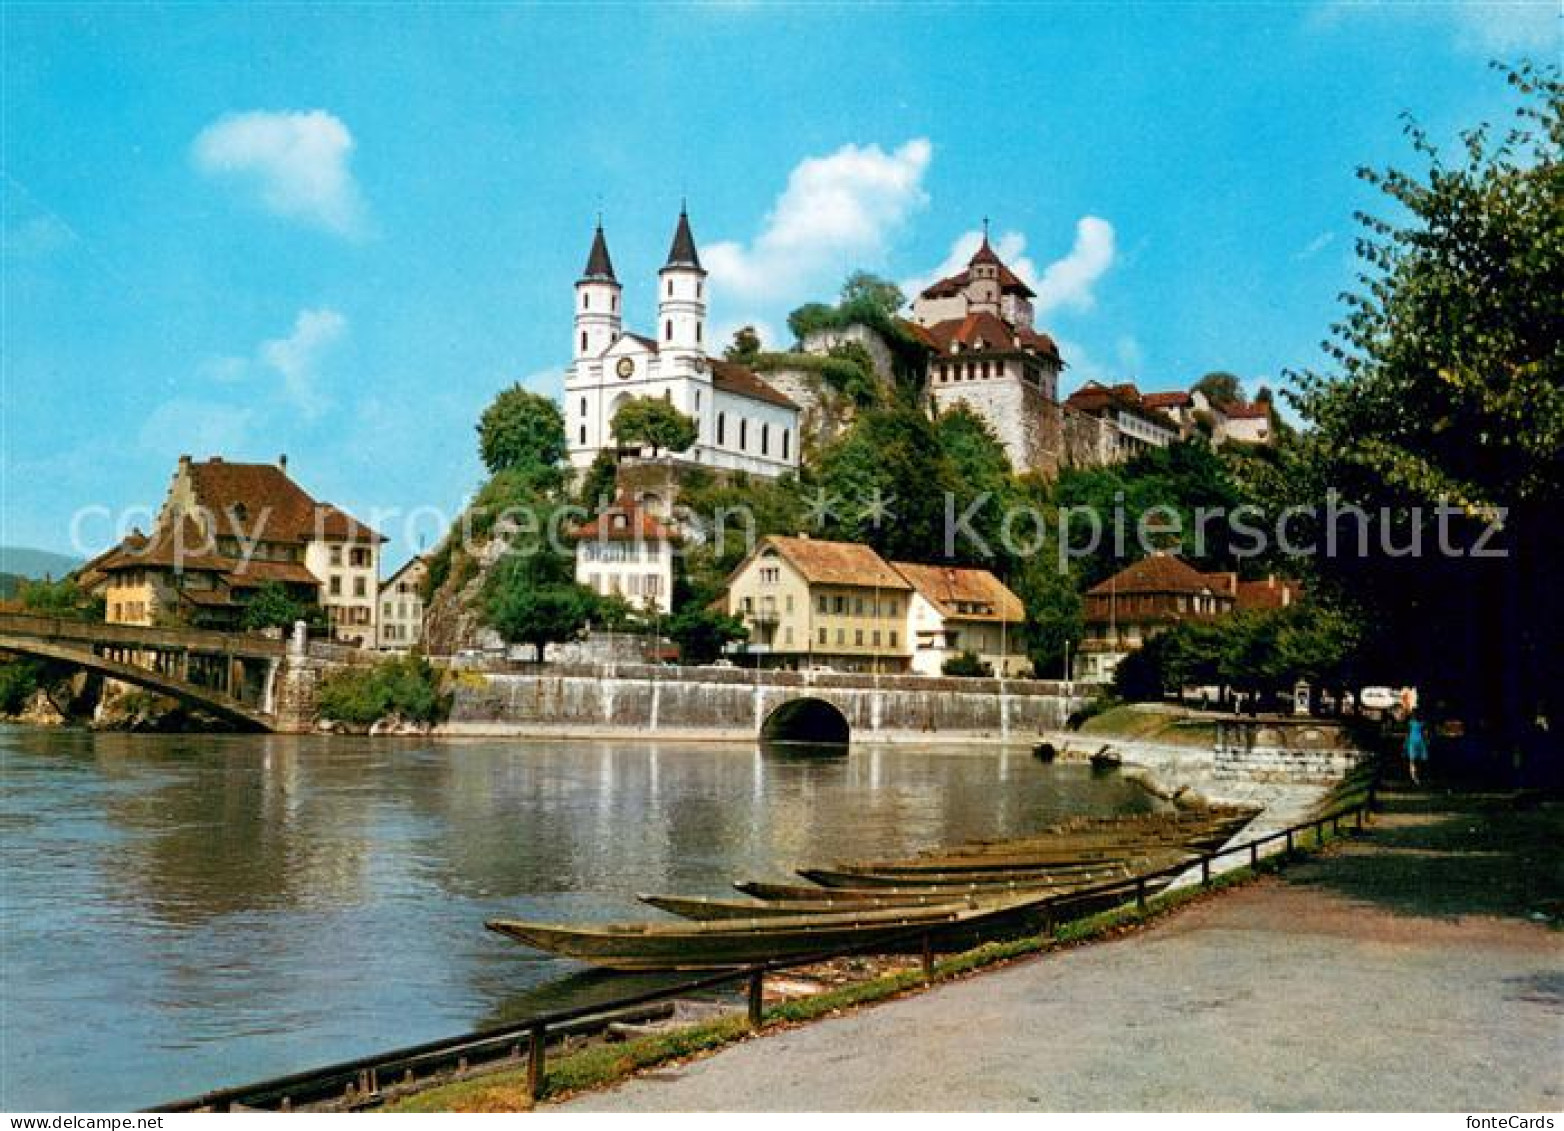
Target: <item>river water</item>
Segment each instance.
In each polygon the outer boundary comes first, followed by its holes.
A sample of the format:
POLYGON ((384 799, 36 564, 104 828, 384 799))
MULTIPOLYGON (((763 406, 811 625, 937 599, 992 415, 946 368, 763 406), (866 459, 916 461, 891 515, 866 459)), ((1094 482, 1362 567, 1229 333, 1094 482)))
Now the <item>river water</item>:
POLYGON ((734 878, 783 878, 803 863, 902 853, 973 837, 1025 833, 1061 815, 1145 810, 1154 803, 1134 785, 1078 767, 1042 766, 1022 748, 866 747, 829 761, 776 756, 746 745, 621 742, 450 741, 262 736, 140 736, 0 727, 0 1110, 122 1110, 436 1037, 624 991, 628 982, 509 943, 481 926, 494 915, 555 920, 660 918, 635 900, 635 892, 725 893, 734 878))

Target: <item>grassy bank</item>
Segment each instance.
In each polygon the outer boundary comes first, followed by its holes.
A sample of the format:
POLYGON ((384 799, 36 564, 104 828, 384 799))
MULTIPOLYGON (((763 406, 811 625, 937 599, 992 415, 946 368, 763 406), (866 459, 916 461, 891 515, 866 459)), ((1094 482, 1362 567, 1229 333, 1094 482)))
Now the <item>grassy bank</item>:
POLYGON ((1215 743, 1215 723, 1209 719, 1188 717, 1161 707, 1137 704, 1122 704, 1091 717, 1082 724, 1078 733, 1084 738, 1110 739, 1115 738, 1208 749, 1215 743))

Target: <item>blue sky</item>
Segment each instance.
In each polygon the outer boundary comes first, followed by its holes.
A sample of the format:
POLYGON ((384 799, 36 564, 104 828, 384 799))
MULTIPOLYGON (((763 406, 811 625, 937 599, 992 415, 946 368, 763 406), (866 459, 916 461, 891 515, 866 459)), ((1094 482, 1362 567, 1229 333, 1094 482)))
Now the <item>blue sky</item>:
POLYGON ((514 380, 554 392, 569 351, 571 292, 601 208, 633 324, 651 325, 652 287, 683 195, 712 277, 714 330, 753 320, 776 331, 799 302, 830 296, 848 270, 862 266, 907 283, 931 276, 989 216, 1002 250, 1041 284, 1040 324, 1062 342, 1070 387, 1093 375, 1171 389, 1221 367, 1255 383, 1319 361, 1318 345, 1354 276, 1352 211, 1375 202, 1353 169, 1411 160, 1398 115, 1411 111, 1439 137, 1504 114, 1508 96, 1488 59, 1559 58, 1556 4, 1355 5, 1328 1, 1296 4, 843 7, 716 3, 669 6, 5 6, 3 66, 3 543, 91 550, 160 502, 178 454, 264 460, 284 451, 303 486, 386 529, 393 561, 438 532, 425 507, 450 513, 479 479, 472 422, 495 391, 514 380))

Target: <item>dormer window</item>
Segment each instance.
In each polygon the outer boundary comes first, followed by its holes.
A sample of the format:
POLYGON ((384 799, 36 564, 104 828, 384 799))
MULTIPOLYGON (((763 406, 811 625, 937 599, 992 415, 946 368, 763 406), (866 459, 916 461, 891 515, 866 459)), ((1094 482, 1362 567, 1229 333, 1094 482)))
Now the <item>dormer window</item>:
POLYGON ((624 530, 628 528, 628 517, 621 512, 612 516, 611 523, 614 530, 624 530))

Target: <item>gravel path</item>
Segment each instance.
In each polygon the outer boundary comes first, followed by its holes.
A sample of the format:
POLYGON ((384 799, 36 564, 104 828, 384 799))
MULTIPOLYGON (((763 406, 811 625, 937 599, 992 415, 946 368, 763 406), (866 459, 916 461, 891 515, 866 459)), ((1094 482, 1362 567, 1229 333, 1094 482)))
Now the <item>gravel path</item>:
POLYGON ((744 1043, 705 1059, 648 1073, 611 1091, 581 1097, 560 1107, 580 1111, 809 1110, 1357 1110, 1519 1111, 1564 1108, 1564 932, 1557 930, 1564 880, 1558 849, 1564 814, 1556 805, 1517 812, 1497 802, 1404 798, 1367 839, 1177 914, 1153 928, 1122 939, 1049 955, 892 1003, 744 1043))

